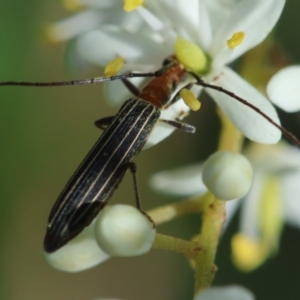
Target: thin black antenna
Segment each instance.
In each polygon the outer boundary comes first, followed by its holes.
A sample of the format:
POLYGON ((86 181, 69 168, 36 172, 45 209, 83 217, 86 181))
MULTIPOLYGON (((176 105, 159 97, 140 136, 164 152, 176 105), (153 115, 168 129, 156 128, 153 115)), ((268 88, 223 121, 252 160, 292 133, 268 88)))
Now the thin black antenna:
POLYGON ((64 81, 44 82, 38 82, 16 81, 10 81, 0 82, 0 86, 12 86, 35 87, 54 87, 74 85, 80 85, 95 84, 112 81, 117 80, 121 80, 130 78, 145 77, 156 77, 160 76, 165 72, 167 68, 165 67, 164 67, 154 72, 142 73, 141 73, 130 72, 128 73, 106 77, 98 77, 89 79, 77 80, 64 81))

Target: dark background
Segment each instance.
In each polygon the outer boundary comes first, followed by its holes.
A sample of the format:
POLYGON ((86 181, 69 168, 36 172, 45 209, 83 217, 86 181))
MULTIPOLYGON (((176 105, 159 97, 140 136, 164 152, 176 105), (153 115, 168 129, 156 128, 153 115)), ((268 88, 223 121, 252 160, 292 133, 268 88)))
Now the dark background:
MULTIPOLYGON (((77 274, 66 274, 53 270, 42 258, 42 243, 49 212, 58 195, 75 169, 101 133, 93 125, 93 121, 101 117, 112 114, 116 111, 109 107, 103 99, 100 86, 82 86, 59 88, 31 88, 9 87, 0 89, 0 280, 0 300, 48 300, 57 299, 88 300, 98 297, 117 297, 130 300, 145 300, 192 299, 193 285, 193 273, 185 259, 172 253, 153 251, 147 256, 128 259, 113 259, 93 269, 77 274)), ((63 57, 63 45, 52 46, 44 42, 42 35, 42 25, 61 19, 68 14, 56 2, 41 0, 16 1, 2 0, 0 4, 0 80, 21 80, 46 81, 99 76, 102 70, 81 74, 66 73, 63 57)), ((285 227, 278 256, 270 260, 258 270, 249 274, 238 272, 232 264, 230 258, 229 239, 237 224, 236 218, 221 242, 217 259, 219 270, 215 281, 218 285, 236 283, 246 286, 256 294, 257 299, 300 299, 300 230, 285 227)), ((174 200, 154 193, 148 186, 148 177, 157 171, 196 162, 206 158, 215 148, 217 140, 218 121, 215 117, 213 102, 204 100, 203 108, 189 117, 188 122, 197 126, 197 134, 193 135, 177 132, 161 144, 143 153, 137 158, 139 186, 144 205, 147 209, 174 200)), ((300 61, 299 19, 300 1, 289 0, 277 28, 277 36, 296 63, 300 61)), ((199 226, 198 216, 190 216, 160 227, 159 231, 187 238, 197 233, 199 226)), ((111 201, 133 203, 133 189, 130 175, 126 177, 111 201)), ((298 123, 289 125, 299 131, 298 123)))

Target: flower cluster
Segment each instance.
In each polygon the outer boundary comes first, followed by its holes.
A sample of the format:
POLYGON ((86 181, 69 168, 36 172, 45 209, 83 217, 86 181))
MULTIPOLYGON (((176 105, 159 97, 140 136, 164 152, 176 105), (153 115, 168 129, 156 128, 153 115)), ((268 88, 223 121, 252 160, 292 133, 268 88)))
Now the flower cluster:
MULTIPOLYGON (((232 245, 233 259, 235 263, 241 270, 248 271, 255 269, 259 266, 267 259, 275 254, 278 249, 282 227, 285 222, 292 226, 299 227, 300 213, 298 208, 300 204, 298 197, 294 197, 300 193, 299 181, 300 179, 300 151, 294 147, 281 143, 274 146, 270 146, 258 144, 253 144, 247 148, 245 153, 255 171, 252 186, 249 193, 244 197, 236 197, 237 201, 228 201, 226 205, 227 223, 230 221, 237 208, 241 207, 240 223, 239 232, 232 238, 232 245)), ((150 182, 153 188, 160 192, 174 195, 187 196, 203 195, 205 192, 205 187, 201 178, 201 174, 205 171, 205 164, 195 164, 184 168, 168 171, 164 171, 156 174, 152 177, 150 182)))
MULTIPOLYGON (((226 66, 243 54, 264 40, 276 23, 284 6, 284 0, 275 1, 269 0, 262 2, 258 0, 252 1, 231 1, 224 3, 220 1, 190 1, 188 6, 185 1, 146 1, 145 6, 141 6, 128 14, 124 13, 121 1, 117 0, 101 4, 97 1, 77 1, 87 8, 75 16, 51 26, 48 30, 51 40, 58 41, 76 38, 72 46, 73 56, 98 66, 106 66, 107 62, 118 56, 124 57, 127 63, 125 70, 146 72, 159 69, 162 61, 174 53, 174 45, 178 35, 192 42, 201 48, 206 58, 206 64, 200 73, 206 81, 215 83, 229 90, 233 90, 238 95, 246 99, 276 122, 280 123, 276 112, 267 99, 230 68, 226 66), (228 42, 237 32, 243 32, 245 37, 241 42, 232 47, 228 42)), ((234 124, 245 136, 254 141, 264 143, 275 143, 279 140, 281 135, 278 129, 252 110, 228 96, 217 91, 207 90, 209 94, 234 124)), ((122 103, 129 93, 121 83, 112 83, 107 89, 108 98, 114 103, 122 103)), ((180 101, 177 106, 169 108, 177 111, 171 115, 162 115, 162 118, 176 118, 186 110, 180 101)), ((202 88, 198 88, 196 93, 200 94, 202 88)))
MULTIPOLYGON (((241 1, 199 0, 157 0, 139 1, 125 1, 125 12, 121 0, 74 0, 65 1, 68 5, 81 11, 69 18, 52 25, 47 29, 47 36, 53 42, 72 40, 68 50, 75 63, 82 62, 102 67, 117 56, 126 60, 124 71, 151 72, 161 69, 161 61, 174 54, 188 73, 193 73, 202 78, 204 82, 232 91, 241 98, 246 99, 256 111, 219 90, 206 88, 197 83, 190 89, 198 97, 204 90, 214 100, 221 111, 222 128, 218 150, 204 163, 173 172, 162 172, 153 176, 150 182, 155 189, 166 193, 184 196, 194 196, 194 199, 155 209, 149 212, 152 221, 137 210, 126 206, 114 206, 104 209, 96 220, 78 236, 56 252, 45 256, 48 262, 56 268, 64 271, 77 272, 94 266, 113 256, 133 256, 147 253, 152 248, 167 249, 184 255, 193 262, 195 270, 195 300, 216 299, 254 299, 252 293, 238 286, 222 288, 210 288, 216 271, 214 261, 220 234, 230 220, 237 207, 241 206, 240 230, 232 239, 232 250, 234 263, 244 271, 254 270, 277 251, 283 221, 299 226, 298 205, 294 195, 298 190, 300 164, 296 163, 300 153, 290 146, 283 144, 272 146, 253 144, 240 154, 244 136, 256 143, 275 144, 281 139, 281 132, 262 115, 268 116, 274 123, 281 125, 276 111, 268 99, 236 73, 229 65, 249 50, 263 41, 275 25, 284 7, 285 0, 245 0, 241 1), (157 225, 189 212, 202 212, 202 226, 197 237, 191 242, 157 234, 153 222, 157 225)), ((296 80, 300 67, 291 67, 276 75, 267 86, 268 95, 275 104, 289 112, 300 109, 298 98, 300 91, 296 80)), ((160 118, 173 121, 184 119, 190 108, 181 100, 165 108, 160 118)), ((106 94, 111 104, 121 104, 129 94, 121 82, 113 82, 106 85, 106 94)), ((174 128, 168 125, 159 123, 152 132, 147 146, 155 145, 171 134, 174 128)), ((194 77, 188 77, 183 85, 196 81, 194 77)), ((141 84, 142 79, 135 79, 135 84, 141 84)), ((189 100, 194 101, 188 94, 189 100)))
POLYGON ((111 256, 117 256, 124 257, 141 255, 147 253, 150 249, 154 241, 155 235, 155 230, 151 221, 147 217, 134 207, 123 205, 115 205, 113 206, 107 206, 101 213, 97 220, 87 227, 76 237, 63 247, 53 253, 44 253, 45 259, 56 269, 67 272, 77 272, 94 267, 100 263, 105 261, 111 256))

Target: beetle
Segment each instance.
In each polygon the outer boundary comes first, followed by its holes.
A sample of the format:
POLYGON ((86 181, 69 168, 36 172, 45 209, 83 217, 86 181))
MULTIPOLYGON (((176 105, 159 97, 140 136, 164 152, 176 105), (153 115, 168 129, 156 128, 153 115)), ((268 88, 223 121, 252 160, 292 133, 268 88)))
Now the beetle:
MULTIPOLYGON (((178 84, 186 78, 186 70, 172 57, 164 61, 162 69, 154 73, 141 74, 135 73, 85 80, 65 82, 39 83, 19 82, 2 82, 0 85, 43 86, 73 85, 104 82, 110 80, 121 79, 135 96, 126 101, 115 116, 106 118, 96 121, 96 126, 105 130, 73 175, 59 196, 50 213, 44 243, 44 250, 49 253, 56 251, 81 232, 84 228, 90 224, 111 197, 128 169, 133 173, 136 201, 137 207, 141 210, 135 175, 136 167, 133 160, 145 144, 154 126, 159 119, 161 109, 173 104, 180 98, 176 95, 172 101, 171 96, 178 84), (126 78, 144 76, 156 76, 140 93, 126 78)), ((188 132, 194 132, 196 128, 187 124, 171 120, 162 120, 171 125, 188 132)))
MULTIPOLYGON (((49 253, 56 251, 81 232, 85 227, 89 225, 112 196, 128 169, 132 172, 133 176, 137 209, 142 210, 139 199, 136 181, 136 166, 133 161, 146 142, 153 128, 160 118, 160 112, 180 99, 178 91, 172 99, 172 96, 178 85, 184 82, 189 73, 195 80, 195 82, 187 84, 185 88, 191 88, 192 84, 200 85, 206 88, 210 88, 226 94, 247 106, 259 114, 276 127, 295 144, 300 148, 300 143, 294 136, 249 102, 229 91, 221 87, 204 82, 198 75, 187 71, 174 55, 165 60, 161 69, 153 73, 130 73, 108 77, 100 77, 92 79, 55 82, 18 82, 12 81, 0 82, 0 86, 10 85, 21 86, 33 86, 37 87, 48 86, 60 86, 101 83, 120 79, 135 96, 126 101, 115 116, 101 119, 96 122, 96 126, 105 130, 68 182, 55 203, 50 213, 44 243, 44 250, 49 253), (127 80, 136 77, 155 77, 140 91, 127 80)), ((178 121, 168 120, 162 120, 170 125, 191 133, 195 132, 195 127, 178 121)))
MULTIPOLYGON (((178 63, 167 69, 161 76, 154 79, 145 87, 137 97, 128 99, 122 106, 119 111, 111 120, 106 118, 96 122, 98 127, 102 127, 109 123, 101 136, 76 171, 59 197, 50 214, 44 244, 45 251, 52 252, 58 249, 83 230, 94 219, 110 198, 122 179, 128 167, 135 177, 136 167, 132 161, 142 148, 147 140, 154 126, 159 119, 161 110, 166 106, 178 82, 182 81, 185 73, 178 63)), ((181 124, 182 129, 193 132, 195 128, 186 124, 181 124)), ((141 210, 136 184, 135 184, 137 207, 141 210)))

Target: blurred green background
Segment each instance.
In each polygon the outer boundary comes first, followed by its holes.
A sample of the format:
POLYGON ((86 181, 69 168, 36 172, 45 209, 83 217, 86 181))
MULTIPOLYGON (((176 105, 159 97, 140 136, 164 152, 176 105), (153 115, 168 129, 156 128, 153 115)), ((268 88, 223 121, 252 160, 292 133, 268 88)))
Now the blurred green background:
MULTIPOLYGON (((42 244, 49 212, 57 197, 75 169, 100 135, 100 131, 93 126, 95 119, 115 113, 103 99, 100 86, 82 86, 59 88, 36 88, 4 87, 0 89, 0 230, 1 237, 0 260, 0 299, 9 300, 91 299, 106 296, 134 300, 147 300, 192 299, 193 283, 193 273, 184 258, 161 251, 153 251, 147 256, 128 259, 113 259, 93 269, 77 274, 67 274, 55 271, 42 258, 42 244)), ((42 29, 44 24, 59 20, 67 15, 57 2, 41 0, 18 1, 1 0, 0 8, 0 80, 20 80, 47 81, 98 76, 101 70, 83 74, 70 74, 65 71, 63 56, 63 45, 51 46, 43 42, 42 29)), ((300 299, 300 230, 285 227, 279 255, 251 274, 240 273, 232 266, 230 258, 229 238, 237 222, 236 218, 222 241, 218 254, 218 271, 215 284, 240 283, 253 291, 258 299, 300 299)), ((148 209, 172 200, 152 192, 147 183, 149 176, 157 171, 199 161, 211 153, 216 146, 218 125, 212 102, 206 101, 201 113, 190 115, 188 122, 197 126, 197 133, 193 135, 177 132, 164 142, 140 155, 137 160, 139 185, 144 206, 148 209)), ((276 31, 285 48, 297 63, 300 59, 299 20, 300 2, 296 0, 289 0, 276 31)), ((161 227, 160 231, 188 238, 197 232, 199 225, 198 216, 191 216, 161 227)), ((133 203, 133 190, 131 177, 127 175, 111 201, 133 203)), ((299 124, 293 123, 293 129, 299 131, 299 124)))

